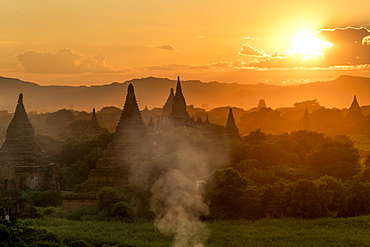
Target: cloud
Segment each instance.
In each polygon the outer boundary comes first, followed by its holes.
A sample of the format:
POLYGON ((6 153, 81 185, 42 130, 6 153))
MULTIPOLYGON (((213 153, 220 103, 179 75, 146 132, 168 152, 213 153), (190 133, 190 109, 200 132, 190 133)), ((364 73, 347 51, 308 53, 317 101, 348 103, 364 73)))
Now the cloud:
POLYGON ((0 40, 0 45, 11 45, 20 44, 21 42, 20 41, 6 40, 0 40))
POLYGON ((270 58, 287 58, 288 56, 286 53, 275 50, 272 54, 269 55, 270 58))
POLYGON ((259 50, 253 47, 250 44, 246 43, 248 44, 243 44, 241 47, 241 49, 238 54, 247 56, 256 57, 266 57, 268 56, 265 52, 264 50, 259 50))
POLYGON ((23 67, 25 72, 29 73, 48 74, 67 74, 88 73, 86 72, 95 73, 101 73, 118 72, 111 67, 107 65, 106 61, 106 57, 101 55, 97 55, 92 58, 86 57, 83 55, 78 53, 74 53, 71 49, 61 49, 55 53, 45 52, 32 51, 28 51, 22 54, 17 55, 16 57, 23 67))
POLYGON ((162 45, 157 48, 159 49, 167 50, 174 51, 178 51, 173 45, 165 44, 167 45, 162 45))
POLYGON ((352 27, 347 27, 345 28, 323 29, 317 32, 317 36, 326 41, 330 42, 334 45, 325 51, 324 55, 327 65, 331 66, 336 65, 353 65, 370 64, 370 47, 369 40, 370 32, 367 28, 363 27, 358 28, 352 27))
POLYGON ((189 71, 204 70, 209 69, 209 65, 196 65, 178 64, 165 64, 163 65, 142 67, 142 69, 147 70, 165 70, 174 71, 172 70, 181 71, 189 71))
POLYGON ((329 69, 344 67, 348 69, 358 67, 358 66, 370 64, 370 30, 364 27, 345 27, 347 28, 320 29, 315 35, 323 41, 331 42, 332 46, 321 50, 322 56, 315 56, 314 58, 303 61, 304 56, 300 54, 288 54, 288 52, 283 52, 275 50, 272 54, 267 54, 262 50, 256 49, 248 44, 244 44, 239 54, 257 58, 255 60, 248 63, 248 66, 263 68, 313 68, 324 67, 329 69))

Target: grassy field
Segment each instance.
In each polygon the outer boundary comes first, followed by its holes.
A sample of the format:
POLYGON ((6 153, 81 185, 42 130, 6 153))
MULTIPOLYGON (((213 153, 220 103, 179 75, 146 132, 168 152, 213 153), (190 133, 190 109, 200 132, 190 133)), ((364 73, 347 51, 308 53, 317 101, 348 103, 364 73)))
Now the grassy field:
MULTIPOLYGON (((287 219, 266 219, 255 221, 221 221, 207 222, 206 224, 210 231, 210 236, 203 246, 212 247, 267 247, 271 246, 282 247, 289 246, 293 247, 306 246, 314 247, 327 246, 355 247, 366 246, 370 246, 370 216, 363 216, 359 217, 344 219, 338 219, 330 218, 310 220, 285 218, 287 219)), ((65 243, 75 240, 84 240, 96 246, 158 246, 171 246, 173 237, 162 234, 155 228, 152 222, 129 223, 117 222, 91 221, 71 221, 59 218, 49 218, 45 217, 40 219, 23 220, 28 226, 39 229, 44 229, 50 232, 56 233, 65 243)))

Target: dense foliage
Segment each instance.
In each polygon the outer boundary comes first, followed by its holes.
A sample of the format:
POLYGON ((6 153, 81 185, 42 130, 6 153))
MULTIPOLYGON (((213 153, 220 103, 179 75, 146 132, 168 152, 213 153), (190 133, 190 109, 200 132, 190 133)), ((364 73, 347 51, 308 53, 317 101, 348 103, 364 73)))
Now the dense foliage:
POLYGON ((369 158, 365 159, 362 166, 359 152, 347 136, 341 135, 330 137, 320 133, 307 131, 299 131, 277 135, 263 133, 259 129, 252 132, 241 140, 233 143, 230 150, 230 164, 228 168, 216 170, 208 177, 205 189, 205 196, 209 203, 210 209, 209 218, 216 219, 240 219, 244 218, 251 219, 266 217, 279 217, 314 218, 332 216, 348 217, 370 213, 370 186, 368 176, 369 158))
POLYGON ((62 241, 55 233, 51 233, 44 230, 38 230, 28 227, 27 227, 20 223, 16 221, 0 221, 0 247, 25 247, 29 246, 55 247, 61 246, 62 241))

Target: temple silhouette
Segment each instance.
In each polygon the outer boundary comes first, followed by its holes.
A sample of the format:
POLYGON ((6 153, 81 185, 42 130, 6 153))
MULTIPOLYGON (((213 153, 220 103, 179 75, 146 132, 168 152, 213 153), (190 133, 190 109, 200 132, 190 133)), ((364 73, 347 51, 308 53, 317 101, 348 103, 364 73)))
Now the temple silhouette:
POLYGON ((345 122, 346 132, 352 134, 358 134, 363 133, 366 129, 366 119, 361 110, 361 108, 357 100, 357 98, 355 94, 354 97, 350 107, 346 116, 345 122))
MULTIPOLYGON (((209 131, 212 131, 210 122, 208 116, 204 123, 200 118, 196 122, 190 117, 186 109, 186 102, 182 90, 180 81, 180 77, 177 77, 176 94, 171 88, 169 97, 163 107, 163 113, 156 126, 151 117, 148 126, 144 124, 135 95, 134 86, 129 84, 125 101, 121 117, 117 126, 113 139, 106 150, 102 158, 98 161, 95 169, 91 170, 86 184, 83 190, 86 191, 92 190, 96 191, 103 186, 124 186, 128 184, 128 180, 134 169, 139 169, 142 164, 150 160, 153 149, 153 144, 149 138, 149 132, 170 130, 177 127, 186 127, 207 126, 209 131)), ((237 127, 231 109, 230 111, 224 133, 224 137, 230 139, 239 138, 239 132, 237 127)))
POLYGON ((91 170, 88 179, 88 185, 98 188, 103 185, 106 186, 124 186, 127 182, 131 171, 136 166, 149 159, 151 149, 148 137, 148 130, 144 123, 137 103, 133 85, 129 84, 127 91, 127 94, 121 116, 114 135, 113 139, 109 144, 102 158, 97 162, 96 169, 91 170))
POLYGON ((96 115, 95 108, 93 108, 92 116, 87 129, 87 135, 92 136, 93 136, 97 135, 101 133, 102 129, 99 123, 98 119, 96 115))
POLYGON ((23 104, 23 94, 20 93, 14 115, 7 129, 6 138, 0 149, 0 173, 1 189, 3 196, 0 200, 0 210, 2 219, 6 214, 11 217, 16 216, 21 217, 23 213, 31 213, 33 208, 27 207, 27 203, 20 195, 20 191, 29 189, 42 190, 59 190, 59 167, 53 163, 50 162, 44 151, 37 142, 35 136, 35 132, 29 120, 23 104))

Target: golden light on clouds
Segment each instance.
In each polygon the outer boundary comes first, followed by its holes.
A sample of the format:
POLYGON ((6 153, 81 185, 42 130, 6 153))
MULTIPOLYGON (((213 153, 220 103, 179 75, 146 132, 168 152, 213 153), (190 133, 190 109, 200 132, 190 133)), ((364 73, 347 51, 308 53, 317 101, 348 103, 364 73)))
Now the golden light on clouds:
MULTIPOLYGON (((215 4, 210 0, 180 2, 167 0, 147 1, 134 0, 122 1, 118 0, 106 1, 93 0, 87 1, 60 1, 36 0, 37 4, 28 0, 18 0, 5 2, 0 9, 1 34, 0 41, 0 76, 13 77, 45 84, 93 85, 150 76, 171 78, 181 74, 183 79, 196 79, 207 81, 257 83, 261 74, 273 74, 277 76, 277 70, 288 70, 296 68, 329 68, 333 66, 355 66, 370 65, 370 24, 368 16, 370 2, 366 0, 352 0, 350 12, 347 3, 335 0, 319 1, 301 1, 287 0, 283 2, 271 0, 252 1, 232 0, 215 4), (299 31, 305 28, 312 31, 299 31)), ((356 73, 361 76, 370 75, 370 71, 363 70, 362 74, 356 73)), ((340 76, 339 72, 329 77, 334 78, 340 76)))
POLYGON ((292 55, 301 55, 302 57, 302 61, 306 61, 306 60, 314 58, 318 56, 322 56, 324 55, 323 50, 327 48, 329 48, 333 46, 333 44, 327 41, 325 41, 316 36, 315 35, 314 33, 309 30, 306 29, 301 31, 296 34, 292 41, 292 47, 287 50, 286 51, 287 54, 292 55))

